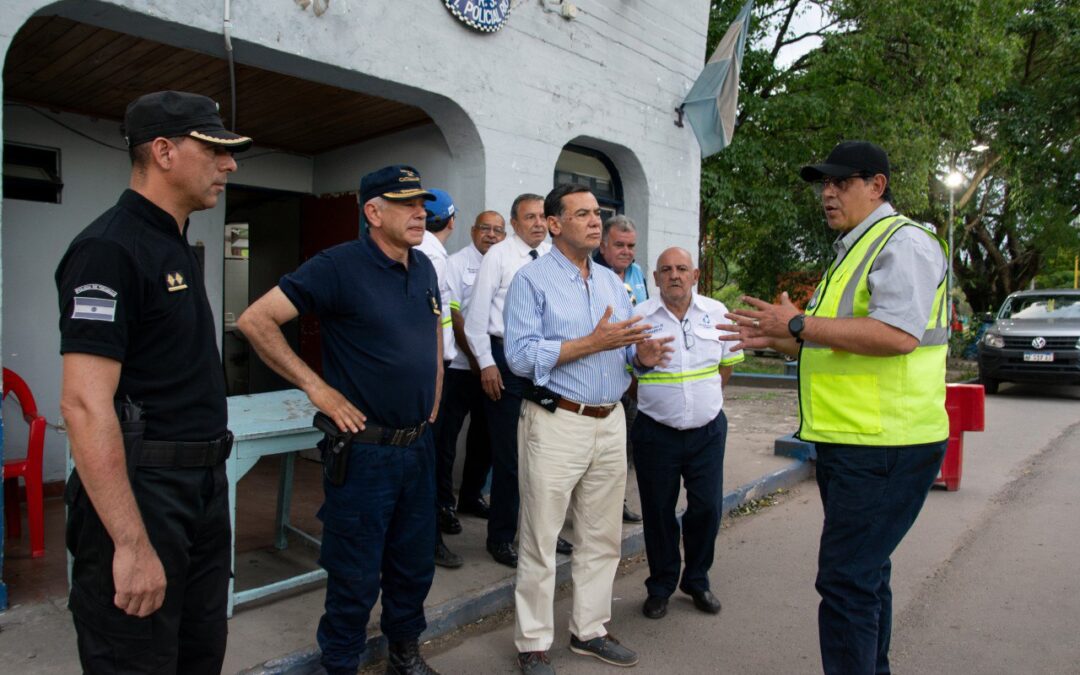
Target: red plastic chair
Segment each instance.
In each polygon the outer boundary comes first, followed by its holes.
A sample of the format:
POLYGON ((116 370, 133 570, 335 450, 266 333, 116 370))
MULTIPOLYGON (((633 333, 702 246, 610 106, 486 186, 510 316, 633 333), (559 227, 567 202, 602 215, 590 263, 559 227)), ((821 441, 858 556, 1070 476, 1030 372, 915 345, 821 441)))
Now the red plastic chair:
MULTIPOLYGON (((13 393, 22 409, 24 419, 30 426, 25 458, 5 461, 3 469, 5 508, 8 538, 19 538, 21 534, 21 513, 19 503, 18 478, 22 477, 26 485, 28 516, 32 557, 36 558, 44 555, 43 491, 42 487, 44 438, 46 427, 46 419, 38 414, 34 397, 24 380, 11 370, 3 367, 3 398, 6 399, 9 393, 13 393)), ((9 441, 12 435, 10 425, 4 434, 5 454, 13 446, 9 441)))

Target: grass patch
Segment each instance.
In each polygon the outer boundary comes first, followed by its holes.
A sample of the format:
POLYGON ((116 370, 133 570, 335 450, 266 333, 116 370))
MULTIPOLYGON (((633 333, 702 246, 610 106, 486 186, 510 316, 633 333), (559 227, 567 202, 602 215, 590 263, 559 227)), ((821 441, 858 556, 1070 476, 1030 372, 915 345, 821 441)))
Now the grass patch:
POLYGON ((780 394, 776 392, 754 392, 752 393, 733 394, 725 397, 729 400, 750 401, 771 401, 779 398, 780 394))
POLYGON ((734 372, 739 373, 766 374, 780 375, 784 374, 785 366, 785 360, 781 358, 764 357, 747 354, 744 361, 734 366, 734 372))

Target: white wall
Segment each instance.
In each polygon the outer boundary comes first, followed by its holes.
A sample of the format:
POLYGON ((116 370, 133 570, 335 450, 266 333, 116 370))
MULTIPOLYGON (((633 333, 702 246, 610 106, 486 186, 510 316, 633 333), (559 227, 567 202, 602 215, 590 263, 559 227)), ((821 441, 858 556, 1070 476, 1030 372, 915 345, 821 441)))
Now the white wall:
MULTIPOLYGON (((470 222, 484 208, 465 187, 465 183, 454 170, 454 161, 444 136, 436 125, 429 124, 320 154, 314 160, 313 193, 320 194, 358 191, 361 178, 364 174, 390 164, 403 164, 412 166, 418 170, 425 188, 445 189, 454 198, 456 209, 470 222)), ((457 227, 446 247, 452 252, 468 244, 468 228, 457 227)))
MULTIPOLYGON (((44 111, 51 117, 96 140, 121 149, 105 147, 71 131, 22 106, 4 106, 3 141, 60 148, 63 186, 61 205, 9 199, 2 200, 2 324, 0 343, 2 365, 20 374, 33 391, 41 414, 54 424, 58 422, 61 369, 58 326, 59 312, 54 277, 55 270, 70 241, 102 212, 111 207, 128 184, 131 166, 116 123, 75 115, 44 111)), ((213 209, 192 214, 188 237, 190 243, 202 242, 206 248, 206 281, 210 303, 215 316, 219 343, 221 335, 224 199, 213 209)), ((312 160, 283 153, 271 153, 244 162, 234 181, 261 187, 310 192, 312 160)), ((45 480, 63 480, 65 437, 52 428, 46 434, 45 480)), ((5 457, 15 457, 23 427, 15 407, 4 405, 5 437, 12 438, 11 455, 5 446, 5 457)), ((246 154, 259 155, 266 151, 254 148, 246 154)))
MULTIPOLYGON (((362 171, 390 162, 415 163, 429 186, 446 188, 460 203, 464 221, 450 248, 462 246, 471 216, 484 207, 504 213, 520 192, 547 193, 562 146, 574 141, 607 152, 623 179, 627 213, 640 225, 643 257, 675 244, 696 251, 700 170, 699 150, 690 129, 674 127, 672 109, 681 102, 704 63, 709 0, 588 0, 574 22, 544 11, 541 2, 518 2, 506 26, 496 34, 480 34, 458 23, 439 2, 335 0, 321 18, 291 2, 233 1, 232 27, 237 59, 243 63, 415 105, 431 116, 437 126, 418 128, 311 159, 277 153, 242 161, 236 183, 318 193, 356 190, 362 171)), ((40 374, 43 409, 55 419, 59 371, 56 364, 56 313, 51 276, 56 261, 73 234, 111 204, 126 181, 126 158, 31 118, 30 113, 6 106, 2 113, 5 139, 64 146, 65 203, 56 207, 4 201, 2 216, 4 310, 1 349, 4 365, 40 374)), ((135 0, 26 0, 0 8, 0 53, 6 54, 13 36, 33 13, 43 8, 80 21, 223 57, 221 27, 223 3, 218 0, 174 2, 135 0)), ((221 288, 221 205, 193 218, 191 240, 207 243, 207 286, 221 288)), ((80 120, 79 124, 119 145, 115 124, 80 120)), ((54 437, 50 438, 49 478, 61 475, 54 437)), ((220 311, 219 293, 210 302, 220 311)))

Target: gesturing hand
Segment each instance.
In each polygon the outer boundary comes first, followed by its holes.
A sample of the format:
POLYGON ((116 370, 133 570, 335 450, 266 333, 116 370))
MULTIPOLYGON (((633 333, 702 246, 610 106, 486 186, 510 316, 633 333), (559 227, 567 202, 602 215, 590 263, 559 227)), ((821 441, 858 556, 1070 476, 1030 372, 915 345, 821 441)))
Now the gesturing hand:
POLYGON ((347 430, 355 433, 365 429, 366 416, 344 397, 339 391, 323 383, 307 392, 312 403, 320 410, 332 418, 340 430, 347 430))
POLYGON ((609 322, 614 310, 609 305, 589 337, 596 351, 604 351, 621 348, 647 340, 646 331, 652 327, 650 324, 643 324, 641 316, 633 316, 626 320, 618 322, 609 322))
POLYGON ((733 322, 729 324, 719 324, 715 326, 718 330, 731 332, 730 334, 720 336, 720 340, 737 342, 732 348, 736 350, 748 348, 753 349, 773 347, 777 340, 789 339, 791 335, 788 329, 788 322, 801 312, 792 302, 785 291, 781 296, 779 304, 774 304, 749 296, 743 296, 742 300, 750 305, 753 309, 736 309, 724 315, 733 322))
POLYGON ((647 339, 637 345, 637 359, 640 365, 648 368, 666 365, 670 361, 670 356, 673 352, 673 347, 669 344, 674 340, 674 336, 664 336, 652 339, 647 339))

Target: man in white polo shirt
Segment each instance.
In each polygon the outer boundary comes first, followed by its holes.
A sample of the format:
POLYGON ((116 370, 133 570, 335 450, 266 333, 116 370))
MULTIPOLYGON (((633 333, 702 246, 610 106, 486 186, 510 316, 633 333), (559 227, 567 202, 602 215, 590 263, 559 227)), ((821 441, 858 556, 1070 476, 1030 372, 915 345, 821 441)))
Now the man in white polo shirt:
POLYGON ((644 534, 650 574, 645 583, 648 595, 642 609, 646 617, 659 620, 666 614, 669 596, 678 588, 690 595, 696 608, 712 615, 720 612, 721 602, 710 592, 709 574, 721 518, 723 463, 728 423, 722 409, 724 387, 736 363, 743 361, 742 351, 732 351, 730 342, 722 342, 715 326, 728 310, 722 303, 694 292, 700 274, 687 250, 670 247, 658 257, 653 276, 661 295, 638 305, 635 312, 659 334, 675 336, 670 362, 638 377, 638 414, 630 434, 644 522, 644 534), (675 514, 681 480, 685 483, 689 503, 681 524, 685 561, 680 580, 679 524, 675 514))
POLYGON ((437 495, 440 507, 454 505, 452 475, 458 436, 466 416, 470 418, 461 483, 457 501, 458 513, 467 513, 486 520, 490 510, 481 493, 491 466, 491 452, 488 429, 479 377, 480 367, 468 346, 464 333, 464 314, 468 311, 474 285, 483 257, 491 247, 506 238, 505 221, 497 211, 487 210, 478 214, 470 231, 471 243, 449 257, 447 265, 448 284, 453 298, 450 304, 453 329, 457 353, 445 371, 442 403, 440 407, 440 421, 436 429, 436 446, 446 452, 440 455, 440 469, 437 473, 437 495))
MULTIPOLYGON (((448 274, 448 256, 445 244, 453 232, 456 218, 456 208, 450 195, 443 190, 433 189, 429 192, 436 198, 427 202, 425 206, 427 213, 423 240, 416 248, 430 259, 436 273, 443 310, 440 317, 443 346, 443 375, 456 354, 456 347, 451 325, 452 321, 449 309, 455 300, 449 287, 448 274)), ((463 566, 463 560, 446 546, 442 534, 460 534, 461 526, 456 517, 453 501, 446 503, 437 495, 437 511, 436 520, 438 528, 434 559, 436 565, 447 568, 457 568, 463 566)), ((442 475, 452 471, 454 449, 450 448, 449 469, 444 459, 447 449, 439 444, 441 427, 446 416, 440 414, 433 426, 433 437, 435 441, 436 467, 436 485, 442 480, 442 475)), ((442 389, 442 401, 446 398, 445 383, 442 389)))

